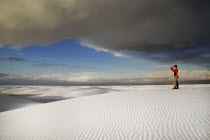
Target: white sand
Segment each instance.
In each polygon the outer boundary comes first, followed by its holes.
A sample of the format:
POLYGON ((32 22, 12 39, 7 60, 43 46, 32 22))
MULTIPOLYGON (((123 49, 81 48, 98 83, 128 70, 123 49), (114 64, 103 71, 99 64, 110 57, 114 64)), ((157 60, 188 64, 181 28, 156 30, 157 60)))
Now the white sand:
POLYGON ((38 102, 48 102, 61 100, 66 99, 74 98, 83 96, 87 96, 91 95, 107 93, 112 91, 116 91, 116 90, 109 87, 100 87, 82 86, 9 86, 0 86, 1 94, 10 95, 18 95, 16 96, 23 95, 34 95, 32 96, 27 96, 23 97, 23 98, 38 102))
POLYGON ((6 95, 0 95, 0 112, 11 110, 15 109, 29 106, 34 105, 41 104, 33 101, 32 101, 19 98, 6 95))
POLYGON ((167 86, 163 86, 165 88, 160 88, 161 86, 147 86, 143 88, 139 86, 130 87, 126 89, 125 87, 108 87, 114 89, 116 89, 105 94, 94 95, 65 100, 44 104, 37 105, 0 113, 0 139, 3 140, 64 140, 73 140, 157 140, 161 139, 168 140, 210 140, 210 85, 186 85, 177 90, 172 90, 167 86))

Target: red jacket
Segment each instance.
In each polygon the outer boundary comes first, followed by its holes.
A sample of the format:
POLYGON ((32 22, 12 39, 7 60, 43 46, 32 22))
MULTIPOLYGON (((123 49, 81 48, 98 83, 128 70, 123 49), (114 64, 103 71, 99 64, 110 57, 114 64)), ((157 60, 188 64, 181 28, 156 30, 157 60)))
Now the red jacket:
POLYGON ((170 69, 174 72, 174 76, 178 75, 178 69, 174 69, 172 68, 170 69))

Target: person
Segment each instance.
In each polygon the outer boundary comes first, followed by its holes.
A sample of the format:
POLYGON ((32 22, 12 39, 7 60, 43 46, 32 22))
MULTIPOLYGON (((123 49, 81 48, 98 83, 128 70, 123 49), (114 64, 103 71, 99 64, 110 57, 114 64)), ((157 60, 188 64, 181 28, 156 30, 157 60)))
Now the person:
POLYGON ((179 76, 178 75, 178 70, 177 65, 174 65, 173 69, 172 67, 170 68, 173 73, 174 71, 174 87, 171 89, 179 89, 179 85, 178 80, 179 76))

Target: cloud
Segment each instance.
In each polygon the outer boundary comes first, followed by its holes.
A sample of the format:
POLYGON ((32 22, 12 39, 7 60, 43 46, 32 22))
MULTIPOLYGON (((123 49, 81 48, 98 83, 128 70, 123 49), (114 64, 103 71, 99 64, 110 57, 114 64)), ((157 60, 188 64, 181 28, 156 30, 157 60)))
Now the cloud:
POLYGON ((59 64, 45 63, 36 63, 31 65, 34 65, 32 66, 45 67, 58 66, 67 66, 67 64, 59 64))
POLYGON ((8 75, 10 74, 1 73, 0 72, 0 77, 10 76, 8 75))
POLYGON ((75 68, 97 68, 93 66, 81 65, 73 65, 68 67, 75 68))
POLYGON ((77 82, 82 82, 80 83, 86 82, 92 79, 93 78, 87 75, 83 75, 71 76, 67 77, 66 75, 58 74, 52 74, 50 75, 42 75, 36 78, 36 79, 51 80, 57 79, 58 80, 62 81, 77 82))
POLYGON ((150 81, 152 80, 158 79, 160 83, 160 81, 168 81, 168 78, 117 78, 113 76, 111 77, 113 78, 107 78, 107 76, 105 76, 105 73, 91 72, 82 72, 78 73, 74 72, 76 73, 69 73, 63 74, 61 73, 47 74, 36 76, 37 77, 25 75, 19 76, 7 74, 2 74, 2 78, 0 73, 0 86, 1 84, 5 85, 9 84, 35 85, 117 85, 115 84, 119 85, 140 84, 148 84, 155 83, 150 81))
MULTIPOLYGON (((59 73, 40 75, 35 77, 34 76, 22 75, 21 76, 2 73, 0 73, 0 85, 64 85, 89 85, 87 86, 94 85, 129 85, 160 84, 171 84, 172 81, 173 83, 172 77, 173 79, 172 73, 169 71, 157 71, 159 72, 154 72, 150 73, 147 77, 143 78, 117 78, 113 77, 111 78, 107 78, 107 76, 104 76, 104 73, 91 72, 73 73, 69 73, 65 74, 59 73)), ((190 71, 182 70, 184 71, 180 71, 180 80, 182 84, 190 84, 188 83, 194 84, 198 83, 200 84, 204 83, 209 84, 210 82, 210 72, 208 71, 190 71)))
POLYGON ((74 84, 78 85, 87 84, 87 85, 93 83, 101 82, 105 81, 98 78, 104 74, 100 74, 93 72, 82 72, 80 73, 71 73, 61 74, 63 73, 45 74, 36 76, 22 75, 21 76, 13 75, 10 74, 0 73, 0 85, 2 84, 4 85, 11 84, 15 84, 32 85, 43 85, 41 84, 48 85, 74 85, 74 84), (96 80, 98 81, 95 81, 96 80))
POLYGON ((50 44, 59 40, 68 39, 75 39, 79 40, 81 44, 94 48, 111 52, 117 56, 140 56, 147 60, 156 61, 166 63, 172 62, 183 63, 187 63, 209 65, 210 43, 209 37, 210 35, 210 0, 160 0, 156 2, 148 0, 134 0, 130 1, 126 0, 97 0, 99 1, 91 0, 41 0, 23 0, 19 1, 13 0, 1 0, 0 5, 1 12, 0 15, 0 35, 2 47, 6 44, 12 44, 14 47, 19 48, 32 44, 40 44, 45 45, 50 44))
POLYGON ((64 73, 66 74, 60 73, 47 74, 36 76, 38 77, 30 77, 35 80, 37 79, 48 80, 56 80, 54 79, 62 81, 75 82, 83 82, 92 81, 96 79, 99 79, 104 76, 103 75, 101 72, 101 74, 96 72, 76 72, 72 73, 64 73))
MULTIPOLYGON (((210 71, 204 70, 180 70, 178 76, 179 74, 180 80, 210 80, 210 71)), ((160 78, 168 78, 172 79, 173 77, 173 73, 170 71, 155 71, 157 72, 152 72, 147 75, 148 78, 155 78, 153 79, 160 78)))
POLYGON ((67 66, 71 68, 96 68, 92 66, 82 65, 73 65, 63 64, 49 63, 35 63, 31 65, 34 65, 32 66, 43 67, 48 67, 61 66, 67 66))
POLYGON ((10 79, 21 78, 21 76, 13 74, 1 73, 0 74, 0 80, 6 80, 10 79))
POLYGON ((29 53, 20 52, 19 54, 21 55, 25 55, 29 53))
POLYGON ((9 61, 23 61, 27 59, 23 58, 13 57, 7 56, 1 56, 0 59, 0 61, 6 61, 4 60, 9 61))

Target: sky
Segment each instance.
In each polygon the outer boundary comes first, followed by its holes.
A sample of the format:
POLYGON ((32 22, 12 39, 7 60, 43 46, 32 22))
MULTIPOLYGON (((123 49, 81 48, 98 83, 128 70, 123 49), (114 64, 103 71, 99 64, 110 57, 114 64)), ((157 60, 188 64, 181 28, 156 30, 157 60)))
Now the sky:
POLYGON ((5 84, 50 83, 60 84, 69 83, 87 84, 96 83, 108 83, 112 84, 116 83, 129 84, 140 83, 138 84, 158 82, 162 83, 171 81, 173 74, 169 68, 177 63, 179 69, 180 79, 184 81, 201 80, 210 80, 210 21, 210 2, 207 0, 173 0, 171 1, 161 0, 157 2, 149 0, 134 0, 130 1, 126 0, 100 0, 96 1, 90 0, 83 1, 79 0, 39 0, 35 1, 29 0, 24 0, 20 1, 16 0, 1 0, 0 5, 1 10, 0 17, 0 84, 5 84))

